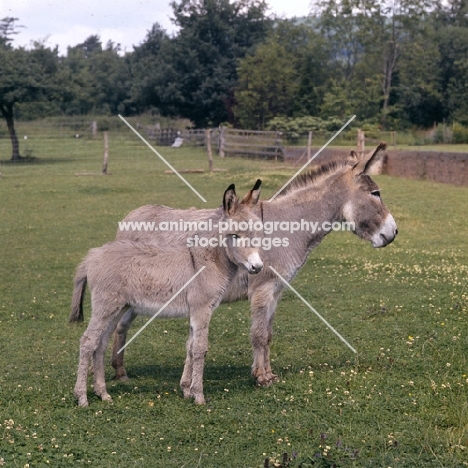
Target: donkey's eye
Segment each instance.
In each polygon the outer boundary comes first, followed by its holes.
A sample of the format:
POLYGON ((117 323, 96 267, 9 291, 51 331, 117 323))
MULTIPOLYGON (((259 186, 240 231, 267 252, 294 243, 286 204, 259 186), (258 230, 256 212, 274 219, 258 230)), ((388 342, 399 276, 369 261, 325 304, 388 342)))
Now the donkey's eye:
POLYGON ((374 197, 380 198, 380 190, 375 190, 371 192, 371 195, 376 196, 374 197))
POLYGON ((238 239, 241 237, 236 234, 232 234, 232 238, 234 239, 238 239))

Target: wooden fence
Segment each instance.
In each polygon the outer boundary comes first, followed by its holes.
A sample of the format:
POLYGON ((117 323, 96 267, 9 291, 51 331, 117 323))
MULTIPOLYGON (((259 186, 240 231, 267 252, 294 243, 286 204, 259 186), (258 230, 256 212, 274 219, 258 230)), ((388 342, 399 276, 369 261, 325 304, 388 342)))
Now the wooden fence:
POLYGON ((228 156, 236 156, 236 155, 278 160, 283 158, 281 133, 274 131, 264 131, 242 130, 223 127, 219 128, 219 154, 221 157, 228 156))
MULTIPOLYGON (((172 146, 175 142, 177 138, 181 138, 184 145, 197 146, 201 146, 205 145, 205 129, 193 129, 179 130, 172 128, 162 128, 157 124, 155 125, 140 127, 140 131, 143 130, 145 135, 148 139, 154 141, 159 146, 172 146)), ((217 138, 218 129, 213 129, 212 132, 213 138, 217 138)))

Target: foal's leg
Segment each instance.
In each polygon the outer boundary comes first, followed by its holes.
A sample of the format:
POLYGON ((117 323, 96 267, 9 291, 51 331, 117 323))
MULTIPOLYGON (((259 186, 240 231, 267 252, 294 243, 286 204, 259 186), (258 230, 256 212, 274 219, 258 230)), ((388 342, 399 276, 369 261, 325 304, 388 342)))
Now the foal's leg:
MULTIPOLYGON (((265 374, 268 380, 268 384, 274 383, 278 381, 278 376, 272 372, 271 364, 270 359, 270 347, 272 339, 273 333, 273 327, 274 311, 269 318, 267 326, 268 345, 264 347, 264 352, 265 374)), ((276 299, 275 306, 275 311, 276 309, 277 301, 276 299)))
POLYGON ((186 344, 186 358, 183 372, 180 383, 180 386, 183 392, 185 398, 190 398, 191 394, 190 389, 192 381, 192 372, 193 367, 192 358, 192 352, 193 330, 190 325, 189 337, 186 344))
POLYGON ((251 296, 252 321, 251 330, 251 341, 254 353, 254 360, 252 368, 252 374, 257 381, 257 384, 261 386, 267 386, 279 379, 272 371, 270 361, 270 345, 272 338, 272 324, 278 300, 282 291, 274 292, 275 284, 267 284, 262 287, 255 289, 251 296))
POLYGON ((205 400, 203 392, 203 376, 205 356, 208 350, 208 337, 209 323, 211 318, 212 310, 208 308, 195 311, 190 317, 190 324, 192 336, 190 354, 192 369, 192 375, 190 389, 190 394, 194 399, 196 404, 205 404, 205 400))
POLYGON ((123 381, 128 380, 128 376, 124 367, 124 349, 119 354, 118 352, 124 345, 125 347, 127 333, 132 323, 138 315, 131 307, 122 317, 117 326, 114 336, 111 365, 115 370, 114 380, 119 380, 123 381))
POLYGON ((104 358, 108 343, 113 332, 114 331, 118 321, 123 313, 123 311, 116 310, 116 315, 111 320, 103 334, 99 343, 98 347, 94 353, 93 357, 94 367, 94 391, 96 395, 100 396, 103 401, 112 401, 111 397, 107 392, 105 381, 105 377, 104 358))
POLYGON ((80 340, 80 353, 76 384, 74 390, 74 394, 78 401, 79 406, 88 406, 87 393, 87 379, 89 366, 94 353, 98 347, 105 329, 106 329, 106 324, 103 325, 101 317, 93 311, 93 314, 86 330, 83 334, 80 340))

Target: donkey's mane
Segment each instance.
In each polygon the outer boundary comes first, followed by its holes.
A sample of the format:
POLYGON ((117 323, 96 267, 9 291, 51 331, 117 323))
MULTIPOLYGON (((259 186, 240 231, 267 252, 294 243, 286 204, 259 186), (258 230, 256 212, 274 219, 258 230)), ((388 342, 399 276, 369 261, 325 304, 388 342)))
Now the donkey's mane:
POLYGON ((347 161, 333 161, 331 162, 325 163, 298 176, 279 193, 277 197, 281 197, 291 193, 302 188, 309 187, 316 185, 322 180, 345 166, 347 161))

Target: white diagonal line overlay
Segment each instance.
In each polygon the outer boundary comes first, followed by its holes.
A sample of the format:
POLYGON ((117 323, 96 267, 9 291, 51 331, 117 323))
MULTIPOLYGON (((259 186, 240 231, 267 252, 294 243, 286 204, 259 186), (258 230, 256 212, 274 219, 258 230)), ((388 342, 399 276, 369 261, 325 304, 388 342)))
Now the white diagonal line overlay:
POLYGON ((119 114, 118 113, 118 117, 138 136, 157 156, 177 175, 202 201, 206 203, 207 202, 205 198, 182 176, 160 153, 137 131, 133 127, 128 121, 119 114))
POLYGON ((315 158, 338 136, 356 117, 354 114, 341 128, 341 129, 336 132, 320 149, 317 153, 315 153, 313 157, 308 161, 289 179, 287 183, 283 185, 283 187, 276 192, 269 200, 274 200, 283 189, 307 167, 312 161, 315 158))
POLYGON ((352 351, 357 354, 357 352, 340 333, 333 328, 308 302, 288 283, 286 279, 284 279, 272 266, 268 266, 282 281, 286 286, 294 292, 303 303, 307 306, 326 324, 352 351))
POLYGON ((150 320, 147 321, 132 337, 122 348, 118 350, 117 354, 119 354, 140 334, 159 314, 179 295, 198 275, 207 267, 202 266, 200 270, 175 293, 161 308, 158 312, 153 315, 150 320))

